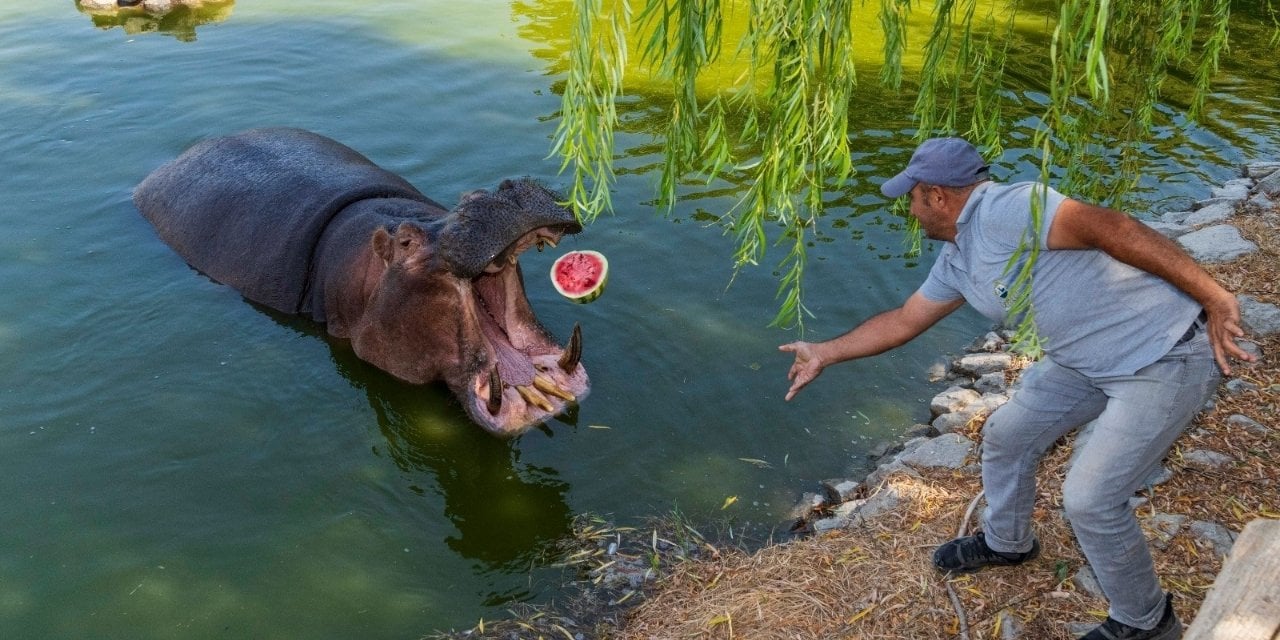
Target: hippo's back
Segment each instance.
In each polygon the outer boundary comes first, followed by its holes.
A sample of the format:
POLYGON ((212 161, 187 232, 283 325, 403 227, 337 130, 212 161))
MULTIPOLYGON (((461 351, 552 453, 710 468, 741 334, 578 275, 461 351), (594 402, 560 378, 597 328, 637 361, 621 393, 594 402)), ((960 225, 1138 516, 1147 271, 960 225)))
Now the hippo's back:
POLYGON ((161 238, 191 265, 220 282, 236 288, 249 299, 287 313, 299 313, 305 293, 313 252, 327 223, 347 205, 364 199, 392 197, 431 202, 407 181, 377 166, 359 153, 329 138, 299 129, 269 127, 199 142, 173 161, 153 171, 134 191, 134 202, 142 214, 153 224, 161 238))

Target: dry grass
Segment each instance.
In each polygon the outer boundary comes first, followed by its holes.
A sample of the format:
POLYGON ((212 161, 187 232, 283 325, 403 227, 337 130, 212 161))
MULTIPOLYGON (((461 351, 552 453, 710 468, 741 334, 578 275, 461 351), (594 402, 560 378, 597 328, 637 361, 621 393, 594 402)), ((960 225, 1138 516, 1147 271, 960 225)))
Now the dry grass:
MULTIPOLYGON (((769 546, 755 552, 711 548, 705 541, 668 547, 706 550, 694 559, 652 556, 664 577, 624 605, 614 597, 587 596, 595 612, 555 618, 529 609, 519 613, 526 618, 467 635, 498 638, 574 637, 632 639, 865 639, 1000 638, 1004 625, 1020 624, 1023 638, 1054 640, 1070 638, 1068 622, 1096 623, 1105 617, 1106 602, 1076 589, 1070 579, 1085 562, 1061 516, 1060 489, 1072 440, 1067 437, 1046 456, 1040 472, 1040 497, 1033 517, 1043 554, 1024 567, 990 570, 948 581, 932 568, 930 557, 935 546, 955 536, 981 483, 973 473, 954 472, 892 477, 879 489, 897 491, 901 506, 859 528, 841 530, 820 537, 769 546), (962 622, 948 592, 950 585, 965 612, 962 622)), ((1175 477, 1146 495, 1150 500, 1138 509, 1140 519, 1159 512, 1218 522, 1237 532, 1254 518, 1280 518, 1280 336, 1258 342, 1267 361, 1238 368, 1235 374, 1258 388, 1232 396, 1221 390, 1214 408, 1203 413, 1174 446, 1165 462, 1175 477), (1231 455, 1235 462, 1220 470, 1200 469, 1183 462, 1184 451, 1203 448, 1231 455), (1272 427, 1266 435, 1251 434, 1226 422, 1235 413, 1272 427)), ((1191 621, 1222 566, 1222 559, 1188 533, 1185 527, 1153 550, 1157 570, 1184 623, 1191 621)), ((1269 228, 1257 217, 1243 217, 1233 221, 1261 250, 1252 256, 1207 268, 1230 290, 1280 305, 1280 230, 1269 228)), ((965 434, 980 440, 980 421, 965 434)))

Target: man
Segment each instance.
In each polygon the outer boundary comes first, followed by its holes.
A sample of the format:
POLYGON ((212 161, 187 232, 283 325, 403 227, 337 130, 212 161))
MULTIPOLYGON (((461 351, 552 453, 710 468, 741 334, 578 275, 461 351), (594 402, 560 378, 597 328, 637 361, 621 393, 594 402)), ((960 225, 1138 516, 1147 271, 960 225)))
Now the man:
POLYGON ((889 199, 911 194, 910 210, 928 237, 946 242, 922 286, 900 307, 872 317, 845 334, 823 343, 793 342, 779 348, 796 356, 789 372, 788 402, 829 365, 880 353, 908 342, 967 301, 994 322, 1019 321, 1005 317, 1017 269, 1005 268, 1024 240, 1033 238, 1032 199, 1039 199, 1042 218, 1031 299, 1046 358, 1027 371, 1015 396, 991 415, 984 428, 982 475, 987 504, 980 533, 941 544, 932 558, 940 572, 971 572, 987 566, 1017 565, 1037 557, 1040 548, 1031 528, 1037 461, 1060 436, 1094 419, 1094 433, 1080 451, 1063 484, 1063 505, 1078 542, 1111 604, 1107 621, 1084 638, 1092 640, 1180 638, 1182 629, 1156 577, 1148 547, 1128 500, 1214 391, 1222 373, 1230 374, 1229 357, 1252 360, 1233 340, 1243 335, 1237 300, 1169 240, 1124 213, 1075 201, 1039 183, 995 184, 988 179, 988 167, 974 147, 962 138, 929 139, 918 147, 906 168, 880 187, 889 199))

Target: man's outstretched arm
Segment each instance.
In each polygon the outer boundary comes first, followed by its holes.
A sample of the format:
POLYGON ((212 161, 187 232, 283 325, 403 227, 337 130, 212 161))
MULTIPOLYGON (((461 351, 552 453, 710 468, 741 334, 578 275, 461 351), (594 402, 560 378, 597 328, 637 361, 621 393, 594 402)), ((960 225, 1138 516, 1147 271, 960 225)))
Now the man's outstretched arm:
POLYGON ((799 341, 781 345, 779 350, 796 354, 788 375, 791 385, 785 397, 788 402, 806 385, 817 377, 825 367, 845 361, 878 354, 904 344, 919 335, 963 304, 963 299, 945 302, 930 301, 917 290, 902 306, 873 316, 845 334, 828 341, 817 343, 799 341))

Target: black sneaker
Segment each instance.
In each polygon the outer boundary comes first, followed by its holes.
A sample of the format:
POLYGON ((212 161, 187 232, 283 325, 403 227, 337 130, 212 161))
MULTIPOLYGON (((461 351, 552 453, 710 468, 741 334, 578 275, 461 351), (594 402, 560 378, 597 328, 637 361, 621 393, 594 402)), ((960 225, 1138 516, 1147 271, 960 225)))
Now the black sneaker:
POLYGON ((1084 636, 1081 640, 1177 640, 1182 638, 1183 629, 1174 612, 1171 601, 1171 594, 1166 594, 1165 609, 1161 619, 1155 628, 1148 630, 1138 629, 1119 622, 1109 617, 1104 623, 1084 636))
POLYGON ((1034 539, 1030 550, 1022 553, 1006 553, 994 551, 987 546, 983 532, 977 532, 976 535, 954 539, 938 547, 933 556, 934 564, 940 571, 958 573, 968 573, 976 571, 987 566, 1008 566, 1017 565, 1033 559, 1039 555, 1040 547, 1038 541, 1034 539))

